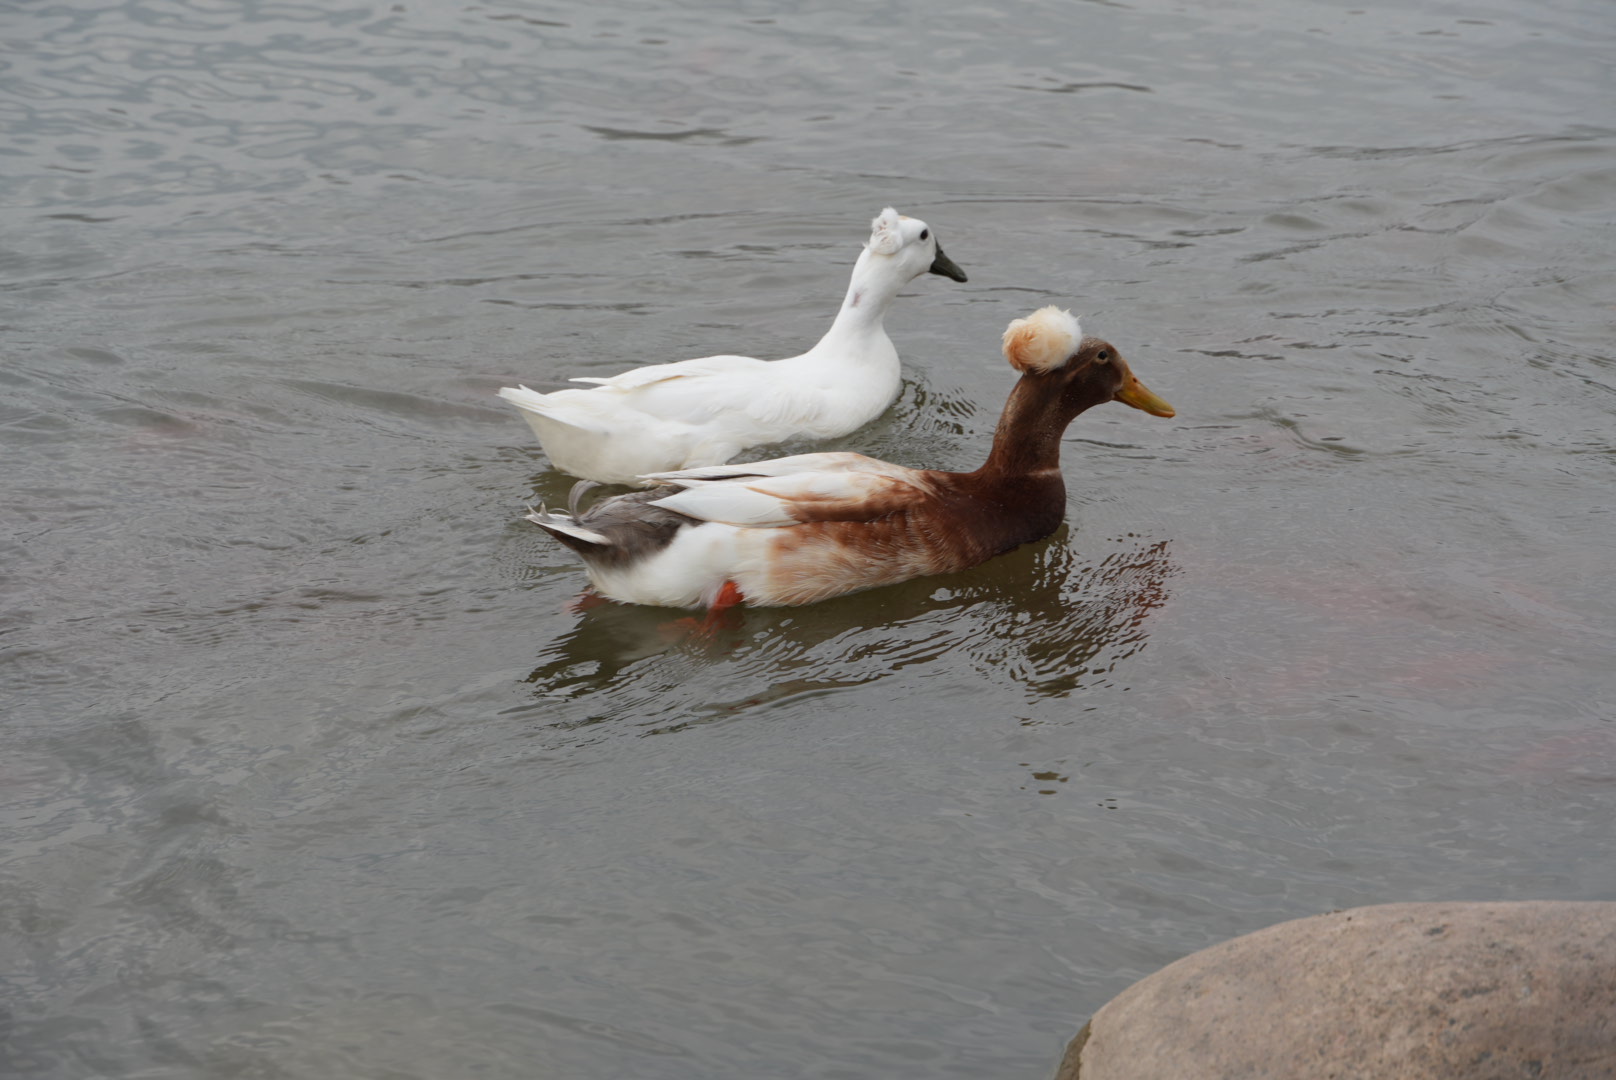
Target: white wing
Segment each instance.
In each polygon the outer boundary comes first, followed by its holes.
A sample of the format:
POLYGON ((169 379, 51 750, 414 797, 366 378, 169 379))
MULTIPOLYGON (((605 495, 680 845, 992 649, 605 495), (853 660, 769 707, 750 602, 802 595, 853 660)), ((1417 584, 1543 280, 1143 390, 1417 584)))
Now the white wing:
POLYGON ((645 366, 604 378, 592 377, 575 377, 569 381, 595 384, 615 390, 628 392, 667 380, 708 376, 731 377, 742 374, 755 374, 768 363, 754 358, 731 355, 718 355, 663 364, 645 366))
POLYGON ((683 482, 781 476, 800 472, 823 471, 827 472, 895 468, 889 464, 860 454, 848 452, 822 452, 775 458, 757 462, 715 465, 675 471, 646 474, 641 479, 685 487, 692 486, 683 482))
POLYGON ((744 527, 781 527, 816 521, 874 521, 920 501, 932 493, 923 473, 856 454, 827 453, 798 456, 738 467, 722 466, 661 475, 655 479, 684 489, 655 501, 656 505, 699 519, 744 527), (735 476, 737 469, 752 470, 750 475, 735 476))

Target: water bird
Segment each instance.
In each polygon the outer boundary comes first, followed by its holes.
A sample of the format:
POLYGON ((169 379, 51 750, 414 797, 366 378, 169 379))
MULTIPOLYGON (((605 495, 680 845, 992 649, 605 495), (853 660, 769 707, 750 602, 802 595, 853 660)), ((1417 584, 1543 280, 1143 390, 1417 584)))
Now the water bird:
POLYGON ((883 325, 887 309, 901 288, 928 271, 964 283, 968 276, 944 254, 927 222, 903 216, 888 206, 872 222, 871 236, 856 262, 844 301, 830 329, 813 348, 798 356, 771 361, 736 355, 720 355, 637 368, 608 378, 580 377, 570 381, 599 385, 540 393, 523 386, 502 388, 498 395, 521 410, 555 469, 603 483, 631 484, 645 474, 723 464, 744 450, 800 437, 827 438, 848 434, 882 414, 900 390, 900 358, 883 325))
POLYGON ((1111 343, 1082 333, 1078 319, 1063 309, 1047 307, 1010 323, 1002 340, 1004 356, 1021 375, 1005 403, 986 464, 969 473, 908 468, 852 452, 813 453, 737 465, 719 465, 648 475, 652 488, 606 498, 580 511, 581 496, 594 484, 575 484, 566 514, 540 507, 525 516, 583 558, 593 588, 607 598, 635 604, 720 611, 733 605, 794 606, 925 575, 961 571, 1055 531, 1065 515, 1065 483, 1058 462, 1063 431, 1080 412, 1113 399, 1156 416, 1175 416, 1172 406, 1145 387, 1111 343))

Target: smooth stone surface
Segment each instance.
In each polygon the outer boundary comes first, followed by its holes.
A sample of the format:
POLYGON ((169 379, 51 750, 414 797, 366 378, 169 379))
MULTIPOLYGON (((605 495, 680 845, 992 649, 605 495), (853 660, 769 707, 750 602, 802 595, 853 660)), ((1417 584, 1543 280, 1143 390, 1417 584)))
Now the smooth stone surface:
POLYGON ((1136 983, 1101 1008, 1069 1047, 1055 1080, 1191 1080, 1195 1078, 1400 1078, 1406 1080, 1525 1078, 1576 1080, 1616 1077, 1616 903, 1515 902, 1511 903, 1404 903, 1365 907, 1283 923, 1191 954, 1136 983))

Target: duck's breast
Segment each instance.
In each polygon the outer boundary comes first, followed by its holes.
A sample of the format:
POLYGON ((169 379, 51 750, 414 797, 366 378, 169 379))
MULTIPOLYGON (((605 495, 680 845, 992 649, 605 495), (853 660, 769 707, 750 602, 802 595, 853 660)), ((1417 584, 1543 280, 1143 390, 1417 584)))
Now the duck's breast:
POLYGON ((800 405, 796 421, 798 434, 824 439, 850 433, 882 414, 895 400, 901 388, 901 368, 896 350, 883 333, 879 338, 863 343, 859 349, 827 349, 822 345, 812 352, 787 363, 794 365, 791 375, 800 405))

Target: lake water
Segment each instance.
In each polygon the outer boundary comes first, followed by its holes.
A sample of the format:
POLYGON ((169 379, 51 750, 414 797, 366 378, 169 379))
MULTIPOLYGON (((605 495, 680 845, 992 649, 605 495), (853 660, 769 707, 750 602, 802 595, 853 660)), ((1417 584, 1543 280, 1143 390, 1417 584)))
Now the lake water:
POLYGON ((1616 18, 1607 2, 1069 3, 588 4, 570 0, 323 5, 265 0, 69 0, 11 7, 1 36, 0 562, 0 1071, 9 1077, 659 1080, 1047 1076, 1086 1015, 1133 980, 1196 948, 1288 918, 1384 900, 1616 898, 1616 18), (1082 416, 1067 436, 1068 527, 985 567, 796 610, 746 612, 708 644, 679 637, 666 610, 567 607, 584 583, 575 559, 519 515, 568 489, 495 390, 718 352, 793 355, 828 327, 871 217, 886 204, 929 221, 970 283, 921 278, 887 319, 906 366, 899 405, 835 447, 950 469, 979 464, 1012 377, 996 347, 1005 322, 1049 302, 1073 308, 1180 412, 1172 421, 1109 405, 1082 416))

